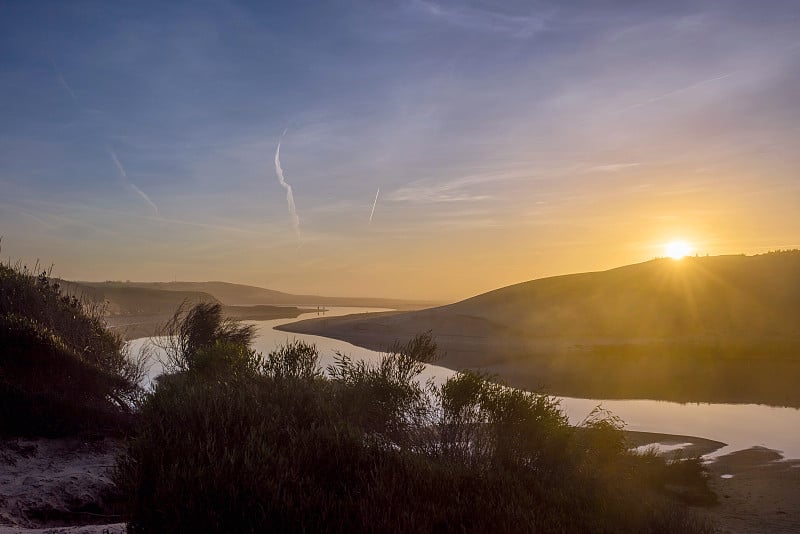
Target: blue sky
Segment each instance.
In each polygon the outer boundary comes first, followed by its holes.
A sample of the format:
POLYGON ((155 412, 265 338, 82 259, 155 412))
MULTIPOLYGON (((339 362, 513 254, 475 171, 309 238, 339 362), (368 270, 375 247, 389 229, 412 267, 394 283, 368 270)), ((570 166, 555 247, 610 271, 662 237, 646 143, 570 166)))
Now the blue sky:
POLYGON ((611 267, 658 256, 666 239, 687 238, 700 253, 746 253, 800 245, 800 97, 800 6, 799 2, 410 2, 267 3, 263 2, 0 2, 0 229, 4 255, 53 262, 57 274, 76 279, 196 280, 221 279, 292 291, 453 299, 544 275, 611 267), (280 139, 280 161, 293 192, 300 224, 296 233, 273 159, 280 139), (372 223, 369 217, 377 189, 381 188, 372 223))

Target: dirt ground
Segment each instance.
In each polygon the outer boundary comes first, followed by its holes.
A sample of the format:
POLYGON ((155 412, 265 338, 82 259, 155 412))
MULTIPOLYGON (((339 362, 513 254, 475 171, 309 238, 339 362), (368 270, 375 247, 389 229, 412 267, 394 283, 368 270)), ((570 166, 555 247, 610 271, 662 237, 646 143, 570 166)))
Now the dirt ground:
POLYGON ((107 439, 87 441, 75 439, 0 440, 0 534, 21 533, 117 534, 126 531, 118 516, 111 514, 105 502, 112 485, 109 474, 121 445, 118 441, 107 439))

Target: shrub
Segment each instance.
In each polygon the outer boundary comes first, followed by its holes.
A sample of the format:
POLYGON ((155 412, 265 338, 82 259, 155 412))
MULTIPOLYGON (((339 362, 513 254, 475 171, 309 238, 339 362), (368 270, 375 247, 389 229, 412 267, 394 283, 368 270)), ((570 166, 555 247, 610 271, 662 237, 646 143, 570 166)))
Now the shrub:
POLYGON ((301 341, 295 340, 268 354, 261 366, 261 370, 266 376, 278 380, 313 380, 322 376, 322 372, 319 366, 319 356, 316 348, 301 341))
MULTIPOLYGON (((704 524, 674 507, 654 490, 664 479, 638 477, 640 457, 627 453, 618 420, 597 412, 579 428, 571 428, 555 402, 548 397, 520 391, 486 381, 483 375, 463 373, 438 386, 417 381, 422 365, 414 356, 432 359, 436 352, 432 337, 424 335, 405 345, 394 345, 381 361, 371 365, 339 355, 328 376, 319 374, 316 348, 295 341, 265 357, 258 373, 222 373, 225 378, 189 371, 160 382, 142 405, 140 430, 119 461, 114 476, 129 501, 130 532, 193 531, 240 532, 285 531, 405 531, 652 532, 710 532, 704 524), (590 469, 602 462, 606 469, 590 469)), ((225 352, 230 346, 216 343, 213 350, 225 352)))
POLYGON ((221 355, 214 347, 218 342, 228 347, 249 347, 255 334, 255 327, 230 318, 223 317, 220 303, 200 303, 190 307, 185 300, 162 329, 161 336, 157 344, 166 354, 165 369, 171 372, 189 371, 204 364, 197 361, 204 358, 200 352, 212 350, 221 355))
POLYGON ((123 339, 106 329, 102 309, 62 293, 59 283, 51 278, 48 272, 38 273, 21 265, 0 264, 0 418, 3 422, 0 432, 7 434, 66 434, 93 429, 118 427, 130 420, 129 413, 142 394, 138 384, 143 375, 142 362, 131 359, 123 339))

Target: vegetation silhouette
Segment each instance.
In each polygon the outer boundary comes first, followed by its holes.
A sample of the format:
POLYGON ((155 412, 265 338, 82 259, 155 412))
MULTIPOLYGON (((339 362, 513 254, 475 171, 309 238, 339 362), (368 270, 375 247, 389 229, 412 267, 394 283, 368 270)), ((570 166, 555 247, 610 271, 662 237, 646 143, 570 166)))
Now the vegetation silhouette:
POLYGON ((0 435, 66 435, 89 431, 122 431, 132 423, 132 410, 143 394, 139 384, 144 374, 143 361, 131 357, 122 338, 105 327, 102 306, 64 293, 58 281, 51 278, 51 271, 42 269, 37 263, 33 268, 8 262, 0 265, 0 422, 0 435))
POLYGON ((178 371, 161 379, 141 405, 138 430, 119 459, 114 477, 127 502, 130 532, 193 531, 226 532, 297 531, 378 531, 668 532, 709 533, 712 529, 665 495, 677 482, 691 494, 712 500, 700 462, 667 461, 654 455, 636 455, 627 450, 619 420, 597 410, 579 428, 569 426, 555 399, 509 388, 475 373, 462 373, 439 385, 418 379, 425 363, 434 360, 439 352, 430 332, 391 346, 378 362, 356 361, 341 353, 323 373, 316 348, 297 340, 263 357, 248 346, 253 332, 233 325, 210 307, 185 309, 173 325, 171 347, 187 352, 172 355, 178 371))

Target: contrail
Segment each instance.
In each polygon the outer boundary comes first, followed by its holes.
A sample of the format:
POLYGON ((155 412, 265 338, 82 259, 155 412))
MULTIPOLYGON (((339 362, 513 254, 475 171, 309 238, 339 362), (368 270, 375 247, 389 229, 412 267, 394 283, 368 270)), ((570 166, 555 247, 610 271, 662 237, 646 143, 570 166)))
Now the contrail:
POLYGON ((280 148, 283 136, 284 136, 287 130, 284 131, 278 144, 275 155, 275 168, 277 176, 282 187, 285 188, 289 213, 290 213, 293 228, 298 238, 300 237, 300 222, 298 217, 294 200, 292 187, 285 180, 280 161, 280 148))
POLYGON ((157 206, 143 191, 130 181, 124 168, 113 150, 109 149, 108 151, 110 156, 116 165, 126 185, 141 197, 149 206, 153 211, 156 216, 161 217, 157 206))
POLYGON ((48 53, 48 58, 54 71, 55 71, 58 77, 59 84, 64 88, 74 102, 76 101, 76 97, 73 91, 69 85, 61 72, 57 67, 53 58, 48 53))
MULTIPOLYGON (((148 206, 152 209, 155 216, 160 217, 160 213, 155 203, 138 187, 130 181, 124 168, 113 150, 108 149, 108 152, 118 169, 124 181, 125 185, 141 197, 148 206)), ((54 59, 48 53, 48 58, 53 69, 57 74, 59 83, 64 90, 69 94, 73 102, 77 103, 76 95, 55 63, 54 59)))
POLYGON ((376 194, 373 204, 369 219, 369 224, 371 224, 373 217, 378 198, 380 190, 378 187, 376 194))
POLYGON ((67 91, 73 101, 77 100, 73 91, 63 76, 64 75, 59 74, 58 78, 60 83, 65 90, 67 91))
POLYGON ((673 90, 651 98, 645 101, 630 106, 624 109, 623 111, 648 105, 670 97, 676 95, 684 93, 695 89, 710 83, 724 79, 731 76, 736 72, 731 72, 697 82, 687 86, 673 90))

